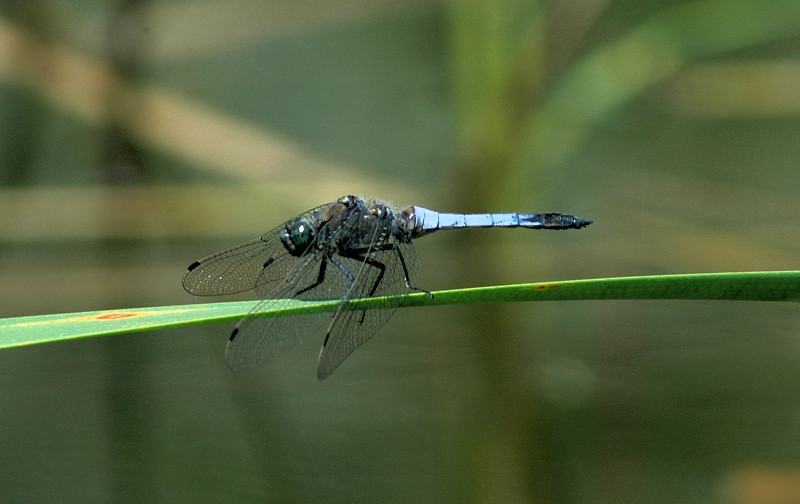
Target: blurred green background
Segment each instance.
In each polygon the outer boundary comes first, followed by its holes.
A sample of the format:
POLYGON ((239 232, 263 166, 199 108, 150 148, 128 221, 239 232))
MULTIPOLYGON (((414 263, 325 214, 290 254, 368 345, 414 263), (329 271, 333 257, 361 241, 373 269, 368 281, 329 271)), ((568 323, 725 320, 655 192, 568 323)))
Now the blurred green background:
MULTIPOLYGON (((420 285, 428 290, 509 283, 646 274, 798 269, 800 225, 797 220, 800 147, 800 3, 795 0, 640 1, 342 0, 1 0, 0 18, 0 317, 190 303, 179 282, 186 266, 204 255, 259 235, 302 211, 353 192, 444 211, 563 211, 595 220, 590 228, 562 233, 483 230, 437 234, 416 243, 425 268, 420 285)), ((324 383, 314 377, 320 333, 268 368, 242 375, 229 373, 222 354, 231 327, 223 324, 0 351, 0 499, 4 502, 308 502, 789 503, 800 495, 800 319, 795 304, 610 300, 404 309, 324 383)))

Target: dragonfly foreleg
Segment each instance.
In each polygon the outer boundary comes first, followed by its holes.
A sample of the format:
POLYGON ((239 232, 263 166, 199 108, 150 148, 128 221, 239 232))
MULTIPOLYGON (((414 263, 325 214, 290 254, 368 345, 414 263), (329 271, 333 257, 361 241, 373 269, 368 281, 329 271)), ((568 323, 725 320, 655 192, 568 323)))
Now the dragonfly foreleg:
POLYGON ((327 256, 323 256, 320 262, 320 265, 318 275, 315 281, 311 284, 301 289, 295 293, 292 297, 293 298, 297 297, 304 293, 313 289, 318 286, 324 281, 327 264, 327 256))

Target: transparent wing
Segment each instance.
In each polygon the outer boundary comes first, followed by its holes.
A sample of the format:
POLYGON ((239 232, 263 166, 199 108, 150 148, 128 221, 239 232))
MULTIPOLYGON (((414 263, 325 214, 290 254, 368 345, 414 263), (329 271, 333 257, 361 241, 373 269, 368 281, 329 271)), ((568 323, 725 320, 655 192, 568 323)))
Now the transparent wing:
MULTIPOLYGON (((331 314, 320 314, 267 318, 256 315, 268 305, 278 308, 285 307, 293 300, 343 299, 352 284, 352 278, 331 259, 332 251, 339 235, 347 232, 359 218, 360 214, 354 213, 345 221, 338 224, 336 231, 327 236, 325 244, 315 244, 309 248, 307 253, 298 258, 289 255, 291 262, 286 262, 284 257, 279 257, 265 266, 261 264, 261 270, 255 278, 257 296, 265 300, 255 306, 251 312, 238 323, 229 340, 226 350, 226 360, 233 371, 243 371, 262 366, 280 356, 300 342, 302 337, 331 319, 331 314), (276 263, 283 260, 286 264, 275 268, 276 263)), ((315 239, 319 239, 325 233, 319 233, 315 239)))
MULTIPOLYGON (((287 223, 284 223, 258 238, 206 257, 190 265, 183 278, 183 287, 189 293, 200 296, 229 295, 254 289, 259 298, 266 299, 280 281, 284 280, 298 258, 288 253, 280 239, 280 232, 287 223), (269 269, 264 267, 270 261, 269 269)), ((329 207, 331 205, 322 205, 303 214, 309 215, 329 207)))
POLYGON ((322 380, 331 374, 354 350, 367 341, 388 321, 403 300, 386 300, 377 308, 366 310, 350 310, 351 301, 359 298, 378 297, 406 293, 410 292, 408 284, 415 288, 420 271, 420 262, 414 246, 409 242, 401 242, 391 235, 383 241, 374 244, 368 249, 354 254, 350 257, 334 256, 344 267, 356 272, 354 281, 333 317, 320 352, 318 367, 318 378, 322 380))
POLYGON ((183 286, 186 291, 192 294, 202 296, 225 295, 238 293, 254 289, 256 285, 256 280, 264 269, 263 265, 271 257, 288 255, 278 237, 279 227, 259 238, 204 258, 192 264, 184 275, 183 286))
MULTIPOLYGON (((295 316, 264 318, 256 315, 268 306, 276 308, 285 307, 295 299, 304 300, 330 298, 341 298, 344 287, 338 288, 333 278, 326 272, 327 264, 322 251, 315 253, 308 253, 295 262, 285 278, 281 278, 275 289, 246 316, 237 325, 233 331, 226 347, 226 360, 230 368, 235 371, 245 371, 264 365, 285 353, 301 341, 302 337, 321 326, 332 316, 328 313, 295 316), (319 279, 321 269, 324 282, 319 285, 304 292, 299 291, 315 284, 319 279)), ((266 275, 272 267, 271 265, 262 272, 266 275)), ((272 283, 266 281, 260 285, 266 286, 272 283)))

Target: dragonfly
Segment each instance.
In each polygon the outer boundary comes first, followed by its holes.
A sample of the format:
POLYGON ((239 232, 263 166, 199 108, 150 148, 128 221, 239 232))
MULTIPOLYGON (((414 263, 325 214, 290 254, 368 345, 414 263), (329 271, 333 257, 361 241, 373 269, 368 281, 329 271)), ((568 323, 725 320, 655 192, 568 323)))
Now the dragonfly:
POLYGON ((261 301, 235 326, 229 338, 225 352, 227 364, 234 371, 250 370, 271 362, 298 344, 304 336, 327 323, 327 331, 318 357, 317 378, 323 380, 336 370, 354 350, 366 342, 387 322, 406 295, 415 292, 432 293, 416 285, 422 267, 412 240, 439 230, 450 229, 500 227, 557 230, 583 228, 593 221, 561 213, 503 213, 469 214, 441 213, 417 206, 410 206, 404 209, 384 200, 348 195, 300 214, 257 238, 203 258, 191 264, 183 276, 183 288, 191 294, 201 296, 227 295, 252 290, 261 301), (258 316, 267 308, 284 308, 297 301, 340 300, 332 315, 325 313, 271 317, 258 316), (362 298, 376 298, 377 307, 359 310, 353 303, 362 298))

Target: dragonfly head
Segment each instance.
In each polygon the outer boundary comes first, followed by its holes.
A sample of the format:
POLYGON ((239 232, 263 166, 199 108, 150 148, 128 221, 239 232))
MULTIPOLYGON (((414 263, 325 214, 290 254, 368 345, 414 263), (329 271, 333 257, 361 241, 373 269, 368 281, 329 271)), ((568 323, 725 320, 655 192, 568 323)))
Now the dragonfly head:
POLYGON ((296 217, 288 222, 280 232, 280 238, 284 246, 292 256, 301 256, 313 241, 317 233, 316 229, 311 224, 307 219, 296 217))

